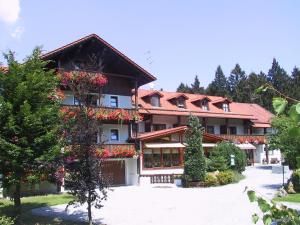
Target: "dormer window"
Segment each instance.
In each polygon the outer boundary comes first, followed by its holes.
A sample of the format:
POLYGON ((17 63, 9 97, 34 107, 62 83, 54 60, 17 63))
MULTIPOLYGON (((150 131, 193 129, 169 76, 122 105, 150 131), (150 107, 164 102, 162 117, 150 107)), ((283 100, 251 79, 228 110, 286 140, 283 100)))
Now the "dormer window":
POLYGON ((179 97, 177 100, 177 106, 180 108, 185 108, 185 99, 183 97, 179 97))
POLYGON ((209 110, 208 105, 208 101, 207 100, 203 100, 201 103, 201 106, 202 110, 208 111, 209 110))
POLYGON ((222 108, 224 112, 229 112, 229 104, 226 102, 225 101, 222 105, 222 108))
POLYGON ((158 95, 154 95, 150 97, 150 102, 153 107, 160 107, 160 99, 158 95))

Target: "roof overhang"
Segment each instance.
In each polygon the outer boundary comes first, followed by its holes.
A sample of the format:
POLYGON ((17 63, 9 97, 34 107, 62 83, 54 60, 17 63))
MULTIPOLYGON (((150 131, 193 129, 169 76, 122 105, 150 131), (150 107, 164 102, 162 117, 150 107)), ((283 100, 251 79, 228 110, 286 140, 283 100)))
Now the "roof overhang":
POLYGON ((241 144, 235 144, 236 146, 243 150, 256 150, 256 147, 253 145, 249 143, 245 143, 241 144))
POLYGON ((150 97, 154 95, 159 95, 157 96, 163 97, 164 95, 158 91, 154 90, 156 91, 153 91, 141 97, 142 98, 150 97))
POLYGON ((145 146, 147 148, 186 148, 184 147, 186 146, 181 143, 146 143, 145 146))
POLYGON ((40 56, 42 60, 51 60, 53 59, 63 52, 68 50, 74 47, 91 40, 95 40, 99 42, 99 44, 100 44, 106 47, 119 57, 129 65, 136 70, 138 74, 135 75, 140 75, 143 77, 143 81, 140 81, 139 85, 143 85, 145 84, 156 80, 156 77, 155 77, 143 68, 137 64, 129 58, 124 54, 115 48, 107 42, 95 34, 91 34, 87 36, 86 36, 68 44, 51 51, 48 52, 40 56))

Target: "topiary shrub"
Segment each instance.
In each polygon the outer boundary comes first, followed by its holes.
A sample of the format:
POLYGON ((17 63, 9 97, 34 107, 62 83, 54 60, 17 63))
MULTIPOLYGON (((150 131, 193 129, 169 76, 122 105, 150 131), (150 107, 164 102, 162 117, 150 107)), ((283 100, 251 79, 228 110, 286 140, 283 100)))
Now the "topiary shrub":
POLYGON ((219 184, 217 177, 213 175, 208 173, 209 174, 206 174, 204 182, 204 185, 205 187, 218 186, 219 184))
POLYGON ((3 225, 14 225, 14 220, 12 218, 5 216, 0 216, 0 224, 3 225))
POLYGON ((300 169, 298 169, 294 171, 291 177, 291 181, 293 185, 294 189, 296 192, 300 192, 300 169))
MULTIPOLYGON (((232 169, 237 171, 241 173, 241 172, 245 170, 246 164, 246 155, 245 151, 242 150, 236 146, 232 143, 226 142, 222 142, 215 146, 213 150, 212 155, 213 158, 217 156, 218 157, 222 156, 225 159, 224 164, 224 169, 222 170, 225 170, 230 167, 232 169), (234 155, 235 157, 235 165, 233 166, 231 166, 231 155, 234 155), (226 164, 225 162, 226 160, 226 164)), ((220 158, 216 161, 218 166, 220 166, 220 161, 221 163, 222 158, 220 158)))
POLYGON ((202 141, 202 136, 203 130, 199 121, 198 117, 192 116, 190 116, 188 120, 188 129, 187 129, 185 134, 187 146, 184 153, 184 172, 185 178, 188 182, 193 181, 204 181, 206 172, 206 162, 205 157, 203 152, 202 141))
POLYGON ((224 171, 220 172, 217 176, 217 179, 220 185, 224 185, 227 184, 232 183, 234 179, 234 175, 232 171, 224 171))

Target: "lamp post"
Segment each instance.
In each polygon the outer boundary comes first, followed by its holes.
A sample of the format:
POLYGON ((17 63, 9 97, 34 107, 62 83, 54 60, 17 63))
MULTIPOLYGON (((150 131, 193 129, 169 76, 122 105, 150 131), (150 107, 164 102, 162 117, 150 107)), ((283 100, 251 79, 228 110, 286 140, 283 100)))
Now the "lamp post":
POLYGON ((285 173, 284 168, 284 163, 285 161, 283 155, 281 158, 282 169, 283 179, 282 183, 282 187, 284 187, 284 171, 285 173))

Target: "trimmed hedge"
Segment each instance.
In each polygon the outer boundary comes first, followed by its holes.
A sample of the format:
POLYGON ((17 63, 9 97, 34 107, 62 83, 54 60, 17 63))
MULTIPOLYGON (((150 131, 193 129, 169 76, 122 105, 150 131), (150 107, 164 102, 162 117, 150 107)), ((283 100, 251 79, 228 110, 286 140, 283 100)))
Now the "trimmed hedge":
POLYGON ((219 185, 219 181, 218 181, 217 177, 211 174, 207 173, 205 177, 204 183, 205 187, 217 186, 219 185))
POLYGON ((291 182, 293 183, 294 189, 296 192, 300 192, 300 169, 298 169, 294 171, 291 177, 291 182))
POLYGON ((234 179, 234 175, 232 171, 223 171, 218 174, 217 175, 217 179, 220 185, 224 185, 227 184, 232 183, 234 179))

